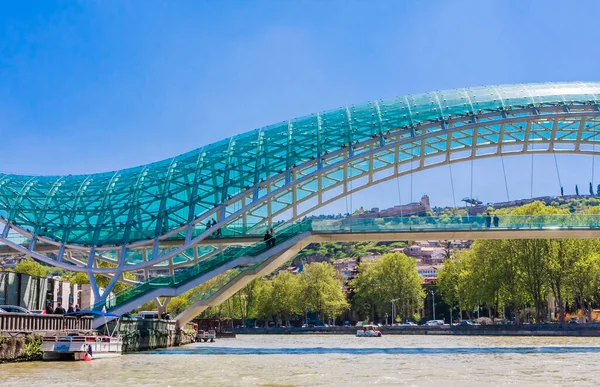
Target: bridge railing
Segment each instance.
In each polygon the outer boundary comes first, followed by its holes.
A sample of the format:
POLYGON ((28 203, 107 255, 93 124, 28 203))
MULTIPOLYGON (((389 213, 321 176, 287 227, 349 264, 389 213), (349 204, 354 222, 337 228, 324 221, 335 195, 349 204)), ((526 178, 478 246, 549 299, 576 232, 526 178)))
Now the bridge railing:
POLYGON ((72 330, 92 330, 92 317, 83 317, 79 318, 73 317, 66 317, 62 315, 45 315, 21 313, 0 313, 0 331, 49 331, 72 330))
MULTIPOLYGON (((320 233, 397 232, 481 230, 489 231, 500 230, 564 229, 600 229, 600 215, 576 214, 558 214, 554 215, 529 215, 519 216, 507 215, 489 216, 485 215, 475 216, 402 217, 386 218, 351 217, 340 219, 310 220, 291 224, 280 229, 276 234, 275 244, 279 244, 305 231, 312 231, 320 233)), ((211 271, 242 256, 257 256, 269 248, 262 241, 246 247, 232 246, 217 254, 190 267, 178 271, 172 276, 155 277, 147 281, 118 293, 104 303, 97 303, 93 308, 98 310, 105 306, 109 310, 158 288, 176 288, 195 278, 211 271)))
POLYGON ((447 216, 413 217, 372 218, 364 217, 350 217, 342 219, 313 220, 313 231, 320 233, 389 232, 424 231, 436 231, 487 230, 525 230, 548 229, 600 229, 600 215, 592 214, 554 214, 552 215, 525 215, 521 216, 507 215, 489 216, 485 215, 475 216, 447 216))

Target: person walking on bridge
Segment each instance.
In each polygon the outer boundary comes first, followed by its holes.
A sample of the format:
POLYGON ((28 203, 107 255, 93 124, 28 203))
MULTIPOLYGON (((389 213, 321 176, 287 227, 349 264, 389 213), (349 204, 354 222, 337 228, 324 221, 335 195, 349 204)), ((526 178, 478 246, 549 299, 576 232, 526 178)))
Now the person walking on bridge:
POLYGON ((485 221, 486 223, 486 228, 490 228, 491 227, 491 223, 492 219, 490 214, 488 210, 485 221))
POLYGON ((498 228, 499 224, 499 218, 497 214, 494 214, 493 220, 493 224, 495 228, 498 228))
POLYGON ((266 247, 269 248, 271 247, 271 241, 273 237, 272 236, 269 232, 269 230, 267 230, 264 236, 264 240, 266 244, 266 247))
POLYGON ((270 228, 271 240, 270 238, 271 247, 274 247, 276 243, 276 239, 274 229, 272 228, 270 228))

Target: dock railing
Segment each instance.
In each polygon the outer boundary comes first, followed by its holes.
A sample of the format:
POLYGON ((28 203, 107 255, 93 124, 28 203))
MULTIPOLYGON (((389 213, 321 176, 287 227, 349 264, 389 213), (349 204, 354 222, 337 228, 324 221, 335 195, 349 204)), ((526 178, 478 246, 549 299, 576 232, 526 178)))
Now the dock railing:
POLYGON ((83 317, 79 318, 73 317, 66 317, 62 315, 47 315, 20 313, 0 313, 0 331, 19 331, 36 332, 53 331, 76 330, 91 330, 93 318, 89 317, 83 317))

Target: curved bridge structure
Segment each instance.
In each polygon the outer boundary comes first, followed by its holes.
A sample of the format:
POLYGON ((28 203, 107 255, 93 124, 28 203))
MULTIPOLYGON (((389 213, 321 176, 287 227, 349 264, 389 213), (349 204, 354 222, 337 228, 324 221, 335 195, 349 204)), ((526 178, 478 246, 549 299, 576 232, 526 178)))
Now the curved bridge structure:
POLYGON ((223 237, 234 243, 236 238, 245 238, 248 243, 263 234, 265 228, 272 227, 274 218, 294 221, 325 205, 357 191, 408 173, 466 160, 529 153, 561 153, 596 154, 600 120, 600 83, 573 82, 476 87, 412 95, 347 107, 302 117, 245 133, 164 161, 114 172, 76 176, 28 176, 0 174, 0 222, 4 224, 0 242, 13 250, 68 270, 87 273, 95 286, 93 274, 109 275, 113 278, 103 298, 95 288, 101 301, 126 271, 168 270, 171 275, 181 266, 191 266, 223 252, 223 237), (209 229, 206 224, 213 219, 216 223, 209 229))

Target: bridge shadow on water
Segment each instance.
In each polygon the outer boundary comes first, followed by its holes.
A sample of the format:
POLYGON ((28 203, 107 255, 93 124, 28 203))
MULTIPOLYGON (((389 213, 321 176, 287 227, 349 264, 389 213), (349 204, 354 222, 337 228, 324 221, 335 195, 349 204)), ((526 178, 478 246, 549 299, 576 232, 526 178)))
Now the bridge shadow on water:
POLYGON ((423 347, 419 348, 411 347, 364 348, 320 347, 276 348, 254 348, 250 347, 244 348, 207 346, 205 347, 184 347, 172 348, 145 353, 151 355, 290 355, 335 354, 360 355, 385 354, 396 355, 441 355, 454 354, 458 355, 487 354, 562 354, 585 353, 600 353, 600 346, 543 346, 537 347, 533 346, 527 347, 461 347, 431 348, 423 347))

